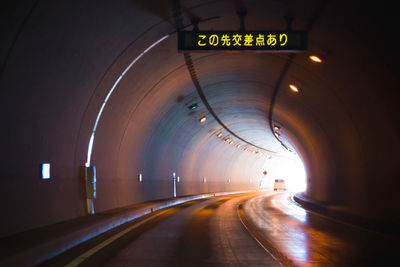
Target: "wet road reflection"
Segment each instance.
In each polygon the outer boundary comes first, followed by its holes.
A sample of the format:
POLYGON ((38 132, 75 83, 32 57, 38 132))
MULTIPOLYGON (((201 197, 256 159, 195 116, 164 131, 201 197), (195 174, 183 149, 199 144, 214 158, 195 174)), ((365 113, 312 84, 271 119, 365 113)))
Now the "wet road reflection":
POLYGON ((339 222, 303 209, 292 201, 290 194, 269 191, 216 197, 192 201, 154 213, 121 226, 98 237, 81 244, 43 264, 43 266, 79 266, 282 266, 396 266, 390 261, 396 260, 395 254, 399 250, 398 239, 339 222))
POLYGON ((307 211, 298 206, 292 202, 288 193, 280 193, 266 192, 264 195, 251 199, 245 203, 244 208, 245 213, 248 218, 263 235, 274 245, 274 247, 283 253, 297 265, 302 266, 320 265, 327 266, 387 266, 391 259, 395 259, 394 254, 396 246, 399 248, 395 239, 384 235, 329 219, 329 218, 307 211))
POLYGON ((242 225, 237 213, 238 203, 261 194, 257 192, 253 193, 214 197, 196 200, 150 214, 146 217, 131 222, 127 225, 89 241, 70 250, 47 262, 43 266, 88 266, 235 266, 281 266, 279 262, 267 251, 261 247, 242 225))

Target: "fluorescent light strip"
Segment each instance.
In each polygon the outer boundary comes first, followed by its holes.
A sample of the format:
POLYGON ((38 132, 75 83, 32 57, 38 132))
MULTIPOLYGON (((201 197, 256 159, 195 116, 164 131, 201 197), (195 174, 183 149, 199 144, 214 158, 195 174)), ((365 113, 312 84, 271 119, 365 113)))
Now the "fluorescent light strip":
POLYGON ((89 167, 91 158, 92 150, 93 147, 95 134, 99 120, 100 120, 102 113, 109 98, 123 77, 138 60, 154 47, 164 40, 170 36, 171 35, 166 35, 151 45, 146 49, 132 61, 122 73, 116 81, 108 93, 97 115, 97 116, 92 132, 88 146, 87 159, 85 165, 87 167, 89 167))

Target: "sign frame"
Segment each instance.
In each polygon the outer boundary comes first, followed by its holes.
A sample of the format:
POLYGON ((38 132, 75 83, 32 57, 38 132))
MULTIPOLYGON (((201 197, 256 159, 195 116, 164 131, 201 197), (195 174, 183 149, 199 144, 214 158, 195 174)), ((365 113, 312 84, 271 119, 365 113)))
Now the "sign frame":
MULTIPOLYGON (((220 31, 222 30, 214 31, 196 31, 178 31, 178 52, 209 52, 213 51, 228 52, 240 52, 283 53, 290 53, 303 52, 307 50, 308 42, 308 36, 306 31, 279 30, 247 31, 220 31), (264 45, 244 45, 244 39, 245 35, 251 35, 258 38, 259 34, 264 36, 264 45), (223 45, 222 38, 223 35, 230 36, 231 46, 223 45), (267 45, 267 35, 275 36, 275 45, 267 45), (234 35, 239 35, 243 37, 239 46, 237 41, 235 46, 233 44, 233 39, 234 35), (211 44, 211 37, 213 37, 213 44, 211 44), (281 36, 281 43, 278 41, 281 36), (200 44, 205 44, 204 46, 200 46, 200 44), (287 41, 285 44, 285 36, 287 41)), ((252 42, 256 43, 255 37, 252 42)))

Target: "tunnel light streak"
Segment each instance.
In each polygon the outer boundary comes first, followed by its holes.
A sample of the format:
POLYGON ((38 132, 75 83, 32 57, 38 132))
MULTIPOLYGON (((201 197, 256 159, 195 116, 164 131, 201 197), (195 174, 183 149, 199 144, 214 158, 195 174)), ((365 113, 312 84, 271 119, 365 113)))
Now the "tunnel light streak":
POLYGON ((297 93, 298 92, 299 92, 298 88, 294 85, 290 84, 289 86, 291 90, 297 93))
POLYGON ((206 116, 202 116, 204 117, 201 117, 199 121, 202 123, 206 121, 206 116))
POLYGON ((124 76, 138 60, 154 47, 169 37, 169 35, 165 35, 157 41, 155 42, 146 49, 133 60, 125 69, 115 82, 114 84, 106 96, 102 105, 98 113, 93 127, 92 132, 88 146, 87 159, 85 165, 87 167, 91 166, 90 165, 92 150, 94 142, 95 133, 100 119, 103 111, 106 105, 108 100, 115 89, 124 76))
POLYGON ((322 63, 322 59, 317 56, 313 55, 312 55, 308 57, 311 59, 309 60, 311 60, 318 63, 322 63))
POLYGON ((228 143, 230 144, 233 144, 234 142, 232 140, 228 143))
POLYGON ((217 137, 221 137, 222 135, 221 131, 220 133, 217 134, 217 137))
POLYGON ((89 167, 90 165, 91 156, 92 152, 93 144, 94 140, 95 130, 95 128, 92 132, 89 143, 88 147, 87 160, 85 164, 86 167, 89 167))
POLYGON ((235 145, 238 147, 236 148, 240 148, 241 145, 239 144, 235 145))

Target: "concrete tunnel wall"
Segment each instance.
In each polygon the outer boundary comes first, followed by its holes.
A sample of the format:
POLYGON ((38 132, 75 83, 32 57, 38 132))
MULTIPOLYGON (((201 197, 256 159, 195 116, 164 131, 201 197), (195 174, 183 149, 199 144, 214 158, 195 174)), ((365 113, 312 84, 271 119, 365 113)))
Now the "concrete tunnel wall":
MULTIPOLYGON (((85 164, 89 139, 98 112, 109 90, 127 66, 150 45, 175 30, 169 4, 157 5, 144 1, 118 1, 74 2, 27 1, 2 9, 6 23, 0 53, 2 65, 1 82, 2 149, 1 208, 5 216, 1 223, 1 236, 85 215, 85 203, 78 169, 85 164), (40 179, 41 162, 50 162, 52 179, 45 181, 40 179)), ((380 26, 369 19, 370 9, 342 1, 332 1, 327 4, 309 32, 309 50, 324 56, 324 64, 316 65, 307 60, 309 53, 297 54, 281 85, 274 108, 273 121, 281 126, 281 139, 287 145, 295 148, 306 166, 308 178, 307 195, 315 200, 333 203, 354 214, 377 220, 398 221, 394 198, 398 183, 396 165, 399 132, 398 119, 395 115, 398 83, 398 71, 395 64, 396 54, 389 58, 386 51, 392 51, 389 42, 381 42, 379 49, 368 41, 370 35, 379 33, 380 26), (294 94, 286 89, 293 80, 300 88, 300 94, 294 94)), ((265 158, 240 150, 216 137, 219 130, 228 135, 208 112, 198 97, 181 54, 176 52, 176 34, 172 34, 142 57, 125 75, 108 100, 97 128, 91 163, 97 167, 97 187, 96 212, 144 201, 172 196, 172 171, 183 179, 178 185, 178 195, 257 188, 255 179, 259 177, 265 158), (199 108, 191 112, 186 106, 199 102, 199 108), (144 183, 139 183, 136 176, 143 172, 144 183), (203 125, 197 120, 207 114, 207 120, 203 125)), ((282 148, 269 130, 268 116, 272 92, 287 58, 287 54, 264 54, 244 53, 234 54, 211 53, 192 55, 197 74, 208 101, 221 120, 235 133, 250 142, 280 153, 282 148)), ((316 1, 303 2, 243 1, 249 13, 245 23, 248 29, 285 29, 283 17, 289 6, 295 17, 293 29, 304 29, 322 2, 316 1)), ((220 17, 200 24, 200 29, 237 29, 239 24, 234 3, 230 1, 181 1, 186 8, 201 18, 220 17)), ((191 23, 184 13, 184 25, 191 23)))

